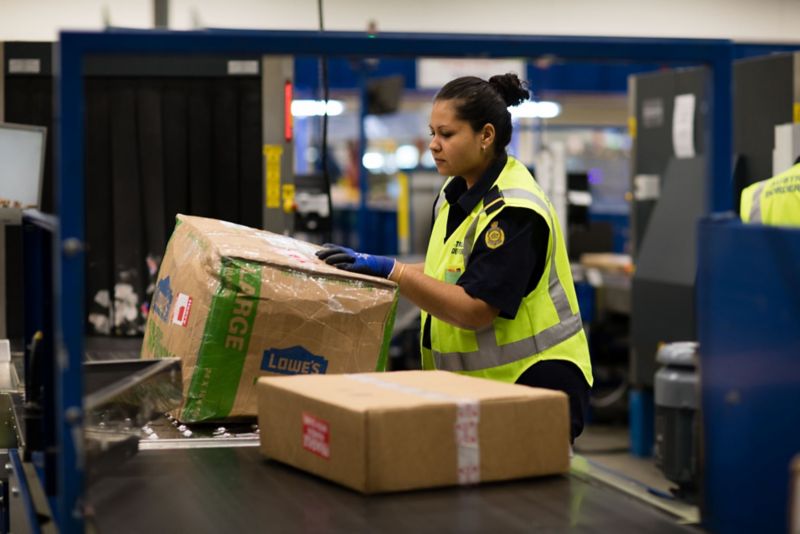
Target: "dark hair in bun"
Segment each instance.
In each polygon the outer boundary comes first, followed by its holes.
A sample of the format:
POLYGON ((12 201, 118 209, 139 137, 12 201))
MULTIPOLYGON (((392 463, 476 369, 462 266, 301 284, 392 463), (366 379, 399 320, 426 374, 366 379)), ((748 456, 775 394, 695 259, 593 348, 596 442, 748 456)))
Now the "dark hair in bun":
POLYGON ((495 148, 495 154, 500 154, 510 142, 512 131, 511 116, 506 107, 518 105, 529 98, 529 92, 524 82, 520 80, 516 74, 510 73, 501 75, 492 76, 488 82, 482 79, 470 76, 458 78, 449 82, 437 93, 435 100, 454 100, 457 117, 461 120, 468 121, 475 132, 479 131, 487 124, 493 124, 496 133, 495 148))
POLYGON ((507 106, 515 106, 520 104, 529 98, 529 91, 515 73, 508 73, 506 74, 493 76, 489 79, 489 83, 500 94, 507 106))

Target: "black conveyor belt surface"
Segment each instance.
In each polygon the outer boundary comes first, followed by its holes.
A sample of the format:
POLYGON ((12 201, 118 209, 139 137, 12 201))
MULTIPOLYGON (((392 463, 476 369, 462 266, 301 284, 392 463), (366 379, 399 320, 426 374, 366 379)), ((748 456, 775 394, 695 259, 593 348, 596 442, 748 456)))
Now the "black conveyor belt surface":
POLYGON ((678 524, 670 517, 602 484, 587 482, 571 475, 483 485, 467 488, 449 488, 370 496, 365 496, 279 463, 262 459, 256 447, 157 451, 143 451, 91 487, 89 493, 97 532, 105 533, 302 532, 354 533, 359 532, 504 532, 646 532, 650 534, 699 531, 678 524))

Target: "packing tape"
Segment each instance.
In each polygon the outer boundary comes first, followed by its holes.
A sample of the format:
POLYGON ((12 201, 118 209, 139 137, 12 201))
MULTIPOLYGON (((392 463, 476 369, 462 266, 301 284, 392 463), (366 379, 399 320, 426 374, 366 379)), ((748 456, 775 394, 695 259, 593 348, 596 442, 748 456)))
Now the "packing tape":
POLYGON ((383 380, 373 376, 361 374, 346 375, 349 379, 368 384, 388 390, 397 391, 425 399, 445 401, 455 403, 457 408, 454 429, 454 435, 457 452, 458 483, 462 485, 473 484, 480 482, 480 453, 478 429, 480 416, 479 401, 471 399, 456 397, 437 392, 429 391, 414 387, 383 380))
POLYGON ((457 417, 455 427, 456 440, 458 459, 458 476, 459 484, 474 484, 480 482, 480 456, 478 430, 479 418, 479 405, 476 400, 458 400, 457 409, 457 417))

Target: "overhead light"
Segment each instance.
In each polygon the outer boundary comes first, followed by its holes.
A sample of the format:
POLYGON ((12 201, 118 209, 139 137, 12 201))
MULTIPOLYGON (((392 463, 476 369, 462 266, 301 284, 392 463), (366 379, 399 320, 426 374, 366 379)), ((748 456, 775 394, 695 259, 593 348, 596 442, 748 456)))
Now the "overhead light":
POLYGON ((394 153, 389 153, 384 156, 384 163, 381 169, 384 173, 389 174, 397 173, 398 167, 396 160, 396 157, 394 153))
POLYGON ((384 157, 381 153, 375 152, 366 152, 362 158, 362 163, 364 167, 370 170, 378 170, 383 167, 385 162, 384 157))
POLYGON ((420 162, 420 165, 425 168, 431 169, 435 167, 435 161, 433 156, 430 150, 426 150, 422 155, 420 162))
POLYGON ((526 101, 519 105, 508 108, 513 118, 543 118, 547 119, 557 117, 560 113, 561 107, 558 103, 549 101, 526 101))
POLYGON ((575 206, 591 206, 592 202, 592 196, 590 192, 586 191, 567 191, 567 197, 568 203, 575 206))
MULTIPOLYGON (((324 100, 293 100, 291 106, 292 115, 296 117, 300 117, 321 116, 325 114, 326 106, 324 100)), ((343 102, 336 100, 327 100, 327 115, 332 116, 336 116, 342 114, 344 110, 344 106, 343 102)))
POLYGON ((401 169, 414 169, 419 165, 420 157, 419 151, 417 147, 413 145, 406 144, 398 147, 395 154, 397 166, 401 169))

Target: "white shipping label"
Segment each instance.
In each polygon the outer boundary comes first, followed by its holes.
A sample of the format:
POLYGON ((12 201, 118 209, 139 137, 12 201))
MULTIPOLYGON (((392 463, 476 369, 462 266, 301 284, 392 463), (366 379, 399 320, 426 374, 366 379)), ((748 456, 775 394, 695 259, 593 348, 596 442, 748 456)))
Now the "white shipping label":
POLYGON ((259 63, 255 60, 229 60, 227 63, 227 70, 229 75, 257 75, 259 72, 259 63))
POLYGON ((39 74, 41 71, 41 61, 38 59, 25 59, 16 58, 12 59, 9 59, 8 66, 8 70, 10 74, 39 74))
POLYGON ((683 94, 675 97, 674 105, 672 131, 673 144, 675 156, 679 158, 691 158, 695 156, 694 135, 695 94, 683 94))
POLYGON ((642 126, 645 128, 653 128, 663 126, 663 117, 664 113, 663 106, 663 101, 660 99, 647 99, 642 104, 642 126))
POLYGON ((642 174, 634 176, 634 197, 637 201, 652 200, 658 199, 660 195, 660 175, 655 175, 642 174))
POLYGON ((172 324, 174 324, 185 327, 187 325, 192 303, 192 298, 186 294, 180 293, 177 296, 173 310, 172 319, 172 324))

